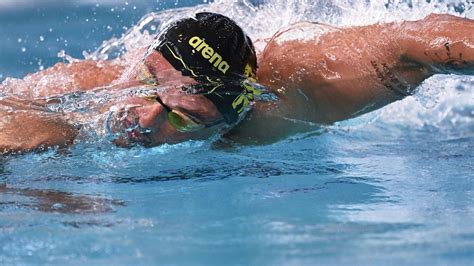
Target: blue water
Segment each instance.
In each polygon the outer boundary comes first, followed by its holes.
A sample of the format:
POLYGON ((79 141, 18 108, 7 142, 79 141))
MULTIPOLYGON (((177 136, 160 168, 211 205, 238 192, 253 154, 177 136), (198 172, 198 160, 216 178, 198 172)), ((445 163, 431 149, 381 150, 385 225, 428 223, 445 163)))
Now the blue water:
MULTIPOLYGON (((191 142, 148 149, 139 148, 125 149, 91 143, 81 143, 67 150, 0 158, 0 264, 77 264, 122 265, 139 264, 182 265, 316 265, 320 264, 393 265, 474 265, 474 79, 470 77, 438 76, 423 85, 420 99, 410 98, 368 115, 309 133, 295 136, 271 145, 257 146, 217 147, 209 142, 191 142)), ((3 41, 0 45, 0 72, 4 77, 18 77, 60 61, 55 55, 63 49, 70 55, 80 58, 83 50, 93 51, 104 41, 120 35, 150 11, 177 7, 174 1, 159 4, 136 2, 94 5, 83 4, 79 1, 69 4, 58 1, 13 11, 9 8, 0 12, 0 31, 3 41)), ((191 6, 202 2, 180 1, 177 6, 191 6)))

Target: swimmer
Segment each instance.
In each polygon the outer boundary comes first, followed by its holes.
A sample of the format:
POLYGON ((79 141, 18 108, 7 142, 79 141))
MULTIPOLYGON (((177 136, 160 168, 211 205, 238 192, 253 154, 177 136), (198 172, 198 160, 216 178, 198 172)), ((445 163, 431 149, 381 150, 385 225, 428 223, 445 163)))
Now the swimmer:
MULTIPOLYGON (((6 80, 0 88, 5 97, 0 98, 0 151, 6 153, 39 150, 54 146, 67 146, 74 142, 80 128, 73 120, 73 116, 48 110, 47 98, 76 91, 105 90, 112 96, 121 91, 144 87, 153 93, 139 97, 134 95, 100 107, 102 113, 108 113, 105 124, 109 132, 116 137, 113 142, 120 146, 141 145, 150 147, 166 143, 176 143, 192 139, 206 139, 217 134, 238 143, 269 143, 308 129, 308 124, 329 124, 354 117, 377 109, 411 95, 424 80, 436 74, 455 74, 474 75, 474 20, 447 15, 431 15, 422 20, 344 28, 338 28, 325 24, 304 22, 295 24, 279 31, 267 42, 262 54, 256 54, 251 40, 232 20, 219 14, 199 13, 195 17, 179 20, 167 28, 148 49, 143 60, 129 66, 124 58, 110 61, 86 61, 55 65, 50 69, 29 75, 22 80, 6 80), (262 94, 276 94, 276 101, 261 101, 262 94)), ((137 51, 123 58, 136 57, 145 51, 137 51)))

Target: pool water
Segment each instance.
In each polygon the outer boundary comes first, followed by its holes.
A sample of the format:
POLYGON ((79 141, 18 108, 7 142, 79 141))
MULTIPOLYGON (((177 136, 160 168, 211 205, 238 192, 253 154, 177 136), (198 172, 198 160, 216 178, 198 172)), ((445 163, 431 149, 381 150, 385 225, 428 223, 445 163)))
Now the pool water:
MULTIPOLYGON (((209 141, 195 141, 146 149, 142 148, 122 149, 101 143, 83 142, 70 149, 0 158, 0 264, 82 264, 119 265, 141 264, 186 265, 313 265, 321 264, 392 265, 406 264, 423 265, 474 265, 474 78, 466 76, 436 76, 425 82, 416 95, 372 113, 309 133, 297 135, 271 145, 218 147, 209 141)), ((134 29, 142 16, 163 19, 163 15, 202 10, 221 12, 235 18, 255 38, 268 36, 277 28, 302 19, 317 20, 343 26, 422 17, 431 12, 447 12, 474 19, 473 3, 456 1, 452 4, 445 1, 389 1, 388 5, 370 1, 318 1, 312 2, 276 1, 219 1, 209 4, 198 1, 161 1, 157 3, 137 1, 108 1, 96 5, 95 1, 48 2, 19 6, 0 5, 0 32, 4 41, 0 45, 0 73, 3 77, 19 77, 66 59, 56 57, 61 50, 73 57, 104 56, 101 43, 113 39, 127 46, 134 29), (367 16, 363 18, 359 15, 364 9, 367 16)), ((160 28, 145 26, 151 32, 160 28)), ((114 45, 107 42, 102 47, 114 45)))

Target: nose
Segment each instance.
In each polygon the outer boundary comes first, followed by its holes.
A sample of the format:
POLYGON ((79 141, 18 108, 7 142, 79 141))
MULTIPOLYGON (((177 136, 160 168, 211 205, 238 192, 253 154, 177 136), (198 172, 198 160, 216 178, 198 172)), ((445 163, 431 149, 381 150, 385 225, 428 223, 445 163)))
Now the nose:
POLYGON ((166 112, 163 106, 158 103, 153 104, 141 107, 137 109, 137 112, 139 116, 139 125, 144 128, 156 128, 163 124, 166 120, 166 112))

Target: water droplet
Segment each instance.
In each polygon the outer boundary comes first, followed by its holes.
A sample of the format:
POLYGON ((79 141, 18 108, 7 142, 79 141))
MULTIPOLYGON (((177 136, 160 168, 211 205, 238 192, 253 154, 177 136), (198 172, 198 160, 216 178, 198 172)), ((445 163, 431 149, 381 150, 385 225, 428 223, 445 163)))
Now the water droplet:
POLYGON ((60 203, 56 203, 52 205, 51 208, 54 209, 60 209, 64 207, 64 205, 60 203))
POLYGON ((23 41, 22 38, 18 38, 17 41, 19 43, 21 43, 23 41))
POLYGON ((44 38, 44 37, 45 36, 40 36, 39 38, 42 43, 45 39, 44 38))
POLYGON ((21 50, 23 53, 26 52, 26 48, 24 47, 22 47, 21 50))

